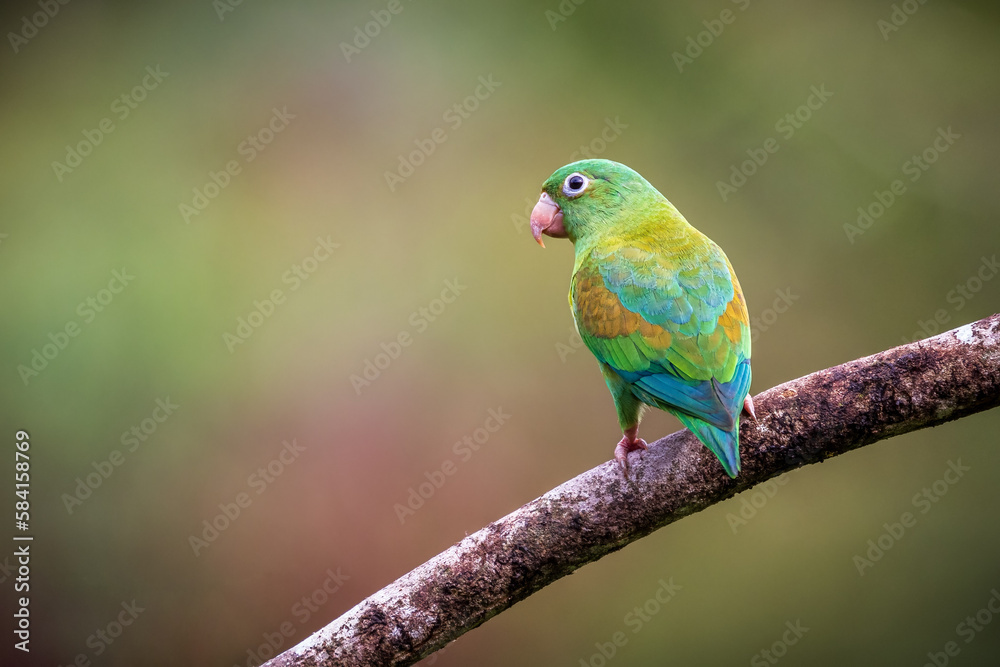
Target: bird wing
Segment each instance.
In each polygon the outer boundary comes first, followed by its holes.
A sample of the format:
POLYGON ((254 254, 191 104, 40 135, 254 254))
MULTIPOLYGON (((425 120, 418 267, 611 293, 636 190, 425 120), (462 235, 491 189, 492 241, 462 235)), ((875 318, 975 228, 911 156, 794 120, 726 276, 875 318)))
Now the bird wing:
POLYGON ((641 400, 657 407, 676 409, 728 431, 734 428, 750 383, 750 331, 746 304, 735 275, 723 251, 705 236, 692 229, 687 235, 663 240, 610 240, 597 245, 579 265, 571 282, 570 302, 582 339, 595 356, 622 376, 641 400))

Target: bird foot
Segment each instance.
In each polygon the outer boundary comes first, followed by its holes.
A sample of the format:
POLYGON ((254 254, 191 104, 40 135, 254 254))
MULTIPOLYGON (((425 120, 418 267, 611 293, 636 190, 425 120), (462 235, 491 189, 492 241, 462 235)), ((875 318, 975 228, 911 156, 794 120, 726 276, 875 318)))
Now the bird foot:
POLYGON ((747 414, 752 418, 754 422, 758 422, 755 412, 753 401, 749 393, 745 398, 744 402, 743 411, 747 414))
POLYGON ((640 438, 636 438, 634 434, 630 436, 626 433, 615 448, 614 457, 622 467, 624 471, 628 471, 628 454, 633 451, 640 450, 646 450, 648 447, 646 442, 640 438))

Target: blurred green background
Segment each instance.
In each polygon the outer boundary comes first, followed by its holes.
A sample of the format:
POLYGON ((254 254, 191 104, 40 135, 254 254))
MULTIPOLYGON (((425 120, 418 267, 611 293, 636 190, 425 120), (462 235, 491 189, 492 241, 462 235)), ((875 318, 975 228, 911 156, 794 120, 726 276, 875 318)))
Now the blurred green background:
MULTIPOLYGON (((214 3, 204 0, 166 5, 75 2, 63 5, 16 2, 3 9, 0 65, 0 286, 4 463, 1 486, 11 519, 14 432, 31 432, 32 652, 28 657, 11 649, 12 573, 2 570, 5 665, 69 665, 81 655, 93 665, 246 665, 297 642, 384 585, 482 526, 609 457, 619 436, 611 399, 589 352, 575 348, 566 298, 573 249, 565 242, 536 247, 524 223, 544 178, 585 150, 629 164, 664 192, 689 220, 725 248, 741 279, 755 323, 753 391, 997 312, 1000 283, 989 263, 1000 249, 999 13, 987 3, 604 2, 214 3), (725 199, 718 188, 773 136, 779 148, 725 199), (887 192, 898 178, 906 191, 859 235, 844 228, 887 192), (398 508, 449 459, 457 470, 411 514, 398 508), (482 435, 491 409, 509 415, 476 451, 455 443, 482 435), (143 610, 110 642, 117 618, 132 602, 143 610), (927 150, 935 162, 916 172, 906 163, 927 150), (959 135, 937 153, 938 128, 959 135), (833 94, 808 109, 812 87, 833 94), (134 276, 123 289, 112 272, 134 276)), ((1000 590, 998 411, 888 441, 788 475, 783 485, 744 494, 673 525, 541 591, 428 659, 439 665, 925 664, 951 640, 961 649, 954 665, 995 665, 1000 651, 1000 615, 971 635, 958 626, 1000 590), (861 576, 855 561, 907 510, 918 522, 861 576), (924 513, 913 497, 943 478, 951 460, 971 469, 924 513), (680 592, 637 628, 634 614, 672 577, 680 592), (628 640, 608 660, 599 651, 620 630, 628 640), (786 622, 810 628, 800 639, 786 632, 786 622)), ((650 414, 641 432, 650 441, 679 427, 668 415, 650 414)))

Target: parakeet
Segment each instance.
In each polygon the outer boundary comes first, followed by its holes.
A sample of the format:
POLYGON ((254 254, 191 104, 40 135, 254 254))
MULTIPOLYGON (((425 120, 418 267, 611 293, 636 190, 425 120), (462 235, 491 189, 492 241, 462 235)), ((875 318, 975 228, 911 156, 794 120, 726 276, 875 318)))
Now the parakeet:
POLYGON ((596 358, 614 400, 623 437, 615 449, 615 458, 627 469, 629 452, 647 447, 636 431, 645 405, 654 406, 675 415, 718 459, 729 476, 734 478, 740 470, 739 419, 743 410, 756 420, 749 390, 751 379, 751 340, 748 311, 737 277, 721 248, 687 222, 680 212, 640 174, 622 164, 600 158, 571 163, 557 170, 546 181, 529 220, 533 236, 543 247, 542 234, 574 242, 575 258, 569 293, 570 306, 580 337, 596 358))

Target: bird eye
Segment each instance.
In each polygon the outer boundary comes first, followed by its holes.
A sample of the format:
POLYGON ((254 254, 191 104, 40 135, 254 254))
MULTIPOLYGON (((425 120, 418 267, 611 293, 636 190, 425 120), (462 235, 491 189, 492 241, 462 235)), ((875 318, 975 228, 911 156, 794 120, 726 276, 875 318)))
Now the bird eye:
POLYGON ((580 195, 586 189, 590 182, 588 178, 578 172, 574 172, 565 179, 562 190, 565 195, 569 197, 575 197, 580 195))

